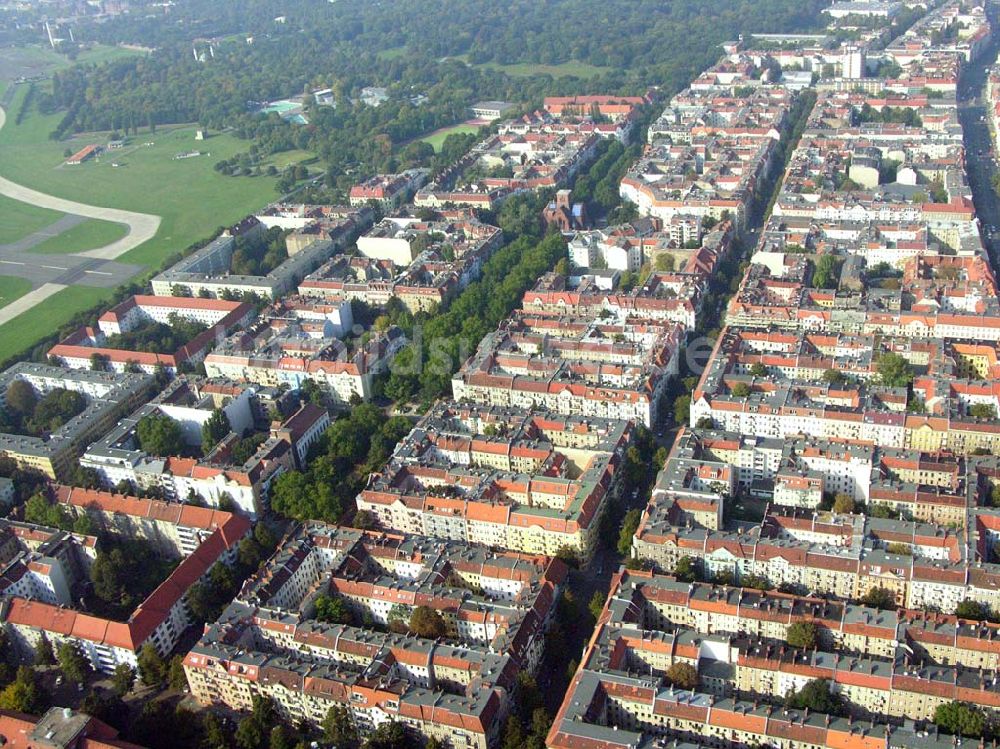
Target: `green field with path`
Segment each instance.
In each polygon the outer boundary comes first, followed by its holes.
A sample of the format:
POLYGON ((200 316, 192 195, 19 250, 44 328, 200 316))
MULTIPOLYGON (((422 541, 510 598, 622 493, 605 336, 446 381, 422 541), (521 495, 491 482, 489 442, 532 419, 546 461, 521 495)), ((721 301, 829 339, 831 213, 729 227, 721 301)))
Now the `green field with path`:
POLYGON ((10 244, 52 224, 60 219, 64 215, 56 211, 38 207, 0 195, 0 244, 10 244))
POLYGON ((27 280, 16 277, 4 276, 0 276, 0 307, 7 305, 30 291, 32 287, 31 283, 27 280))
POLYGON ((99 302, 110 300, 114 289, 78 286, 71 286, 58 292, 0 327, 0 357, 7 357, 30 348, 43 338, 55 332, 76 312, 91 307, 99 302))
MULTIPOLYGON (((106 144, 109 133, 81 134, 64 141, 51 141, 48 136, 62 117, 61 113, 46 116, 32 110, 18 126, 10 115, 0 134, 0 176, 42 192, 83 203, 159 215, 163 219, 155 238, 118 258, 121 262, 138 264, 154 271, 167 257, 212 234, 218 227, 232 224, 276 198, 274 177, 226 177, 213 170, 214 163, 246 150, 250 144, 226 133, 214 133, 205 141, 195 141, 196 125, 162 127, 130 137, 126 146, 79 165, 64 165, 65 149, 75 151, 90 143, 106 144), (199 150, 203 155, 179 160, 176 155, 199 150)), ((0 360, 9 357, 66 322, 75 313, 111 295, 109 290, 71 287, 0 327, 0 360)), ((73 241, 93 241, 101 232, 112 241, 124 233, 118 225, 97 221, 78 225, 73 241)), ((8 111, 15 113, 28 87, 18 86, 8 111)), ((52 240, 41 252, 63 252, 58 242, 52 240)))

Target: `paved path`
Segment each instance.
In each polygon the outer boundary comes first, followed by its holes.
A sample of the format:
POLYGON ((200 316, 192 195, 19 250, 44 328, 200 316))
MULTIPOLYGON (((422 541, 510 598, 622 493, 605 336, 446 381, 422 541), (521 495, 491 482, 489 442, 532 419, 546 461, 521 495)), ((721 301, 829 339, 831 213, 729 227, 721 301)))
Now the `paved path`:
POLYGON ((67 214, 51 224, 28 235, 14 242, 6 244, 0 244, 0 254, 25 252, 53 237, 57 236, 87 220, 83 217, 67 214))
POLYGON ((0 309, 0 325, 8 322, 20 314, 35 306, 54 294, 66 288, 65 284, 47 283, 26 294, 0 309))

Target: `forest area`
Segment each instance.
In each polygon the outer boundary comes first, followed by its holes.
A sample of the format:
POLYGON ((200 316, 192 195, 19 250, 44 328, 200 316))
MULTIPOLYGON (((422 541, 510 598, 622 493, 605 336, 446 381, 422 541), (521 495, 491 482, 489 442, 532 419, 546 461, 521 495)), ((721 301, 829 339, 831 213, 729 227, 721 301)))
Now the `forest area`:
POLYGON ((231 127, 250 142, 250 158, 299 148, 316 154, 330 166, 330 182, 345 172, 374 172, 435 163, 433 150, 412 139, 465 118, 468 105, 479 99, 501 99, 536 107, 544 96, 590 92, 637 94, 656 86, 663 97, 672 94, 717 57, 719 42, 757 31, 802 31, 816 25, 822 1, 776 0, 763 6, 748 0, 677 0, 673 2, 560 0, 554 3, 427 0, 405 0, 391 4, 305 0, 236 0, 222 4, 208 0, 182 0, 165 13, 161 6, 81 29, 83 41, 140 44, 157 48, 149 57, 130 57, 99 65, 78 65, 55 74, 52 92, 37 95, 38 109, 66 113, 54 137, 90 130, 132 131, 171 123, 198 122, 209 128, 231 127), (276 114, 256 114, 257 103, 327 87, 333 89, 336 107, 307 106, 308 125, 287 124, 276 114), (517 63, 547 65, 578 62, 602 71, 592 77, 507 74, 501 66, 517 63), (378 108, 357 103, 357 93, 365 86, 386 86, 390 98, 378 108), (214 55, 198 61, 194 52, 206 50, 210 39, 214 55), (414 95, 427 96, 415 104, 414 95))

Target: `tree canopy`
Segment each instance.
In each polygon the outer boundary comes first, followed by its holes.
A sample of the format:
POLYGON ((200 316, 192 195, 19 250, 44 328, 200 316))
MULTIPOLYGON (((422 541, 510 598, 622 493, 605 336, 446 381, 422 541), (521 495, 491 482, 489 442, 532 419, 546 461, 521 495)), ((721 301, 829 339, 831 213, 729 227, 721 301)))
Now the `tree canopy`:
POLYGON ((937 726, 948 733, 959 736, 982 737, 986 726, 986 718, 980 707, 963 702, 953 701, 936 706, 933 720, 937 726))
POLYGON ((139 419, 136 428, 136 432, 140 447, 145 452, 156 457, 169 457, 182 455, 186 447, 180 425, 174 419, 164 414, 154 413, 146 415, 139 419))
POLYGON ((409 629, 418 636, 433 639, 443 637, 447 631, 447 625, 439 612, 429 606, 417 606, 413 611, 409 620, 409 629))
POLYGON ((879 356, 876 362, 876 371, 882 384, 888 387, 908 387, 913 379, 912 367, 907 359, 900 354, 889 352, 879 356))
POLYGON ((845 709, 843 697, 831 691, 829 680, 824 679, 815 679, 808 682, 797 691, 790 694, 786 697, 786 706, 797 709, 809 709, 815 712, 823 713, 836 716, 844 713, 845 709))

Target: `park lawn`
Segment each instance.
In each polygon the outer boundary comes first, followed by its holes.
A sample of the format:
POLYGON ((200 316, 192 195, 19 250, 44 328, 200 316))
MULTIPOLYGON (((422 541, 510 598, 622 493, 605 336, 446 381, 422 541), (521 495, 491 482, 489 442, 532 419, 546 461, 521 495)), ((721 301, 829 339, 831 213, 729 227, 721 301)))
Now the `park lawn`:
POLYGON ((33 288, 31 282, 25 279, 7 276, 0 276, 0 307, 9 304, 30 291, 33 288))
POLYGON ((9 244, 25 237, 58 221, 64 215, 58 212, 36 206, 0 195, 0 244, 9 244))
MULTIPOLYGON (((65 55, 58 53, 47 46, 32 45, 20 47, 7 47, 0 51, 0 76, 14 79, 20 75, 28 76, 47 75, 56 70, 68 68, 75 63, 65 55)), ((76 58, 76 63, 97 64, 126 57, 147 54, 143 51, 99 44, 91 48, 81 51, 76 58)))
POLYGON ((78 56, 75 62, 85 64, 100 64, 111 61, 136 56, 147 56, 148 52, 142 50, 106 45, 95 45, 94 47, 83 51, 78 56))
POLYGON ((297 149, 293 149, 272 154, 261 164, 263 168, 273 165, 280 171, 290 165, 295 165, 308 160, 314 157, 312 153, 308 151, 297 149))
POLYGON ((28 250, 30 253, 49 254, 63 254, 78 253, 103 247, 116 241, 126 236, 128 230, 127 225, 92 219, 88 219, 56 236, 50 238, 28 250))
POLYGON ((445 140, 450 134, 476 133, 480 129, 481 125, 476 125, 464 123, 459 124, 445 128, 441 128, 420 139, 421 140, 430 144, 436 152, 440 151, 445 140))
POLYGON ((5 360, 32 347, 42 338, 57 331, 74 313, 87 309, 99 302, 109 300, 114 289, 97 287, 71 286, 58 292, 47 299, 6 323, 0 326, 0 360, 5 360))

